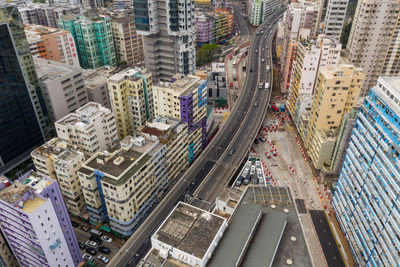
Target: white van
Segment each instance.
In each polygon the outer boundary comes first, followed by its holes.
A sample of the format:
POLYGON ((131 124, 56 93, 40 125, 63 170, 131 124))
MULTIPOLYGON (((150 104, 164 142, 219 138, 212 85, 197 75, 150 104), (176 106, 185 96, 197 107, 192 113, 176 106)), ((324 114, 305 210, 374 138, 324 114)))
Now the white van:
POLYGON ((270 65, 267 65, 266 67, 266 71, 269 72, 270 70, 270 65))
POLYGON ((91 229, 90 232, 90 234, 100 237, 103 235, 102 232, 96 229, 91 229))
POLYGON ((267 90, 269 89, 269 83, 267 81, 265 84, 265 88, 264 86, 265 90, 267 90))

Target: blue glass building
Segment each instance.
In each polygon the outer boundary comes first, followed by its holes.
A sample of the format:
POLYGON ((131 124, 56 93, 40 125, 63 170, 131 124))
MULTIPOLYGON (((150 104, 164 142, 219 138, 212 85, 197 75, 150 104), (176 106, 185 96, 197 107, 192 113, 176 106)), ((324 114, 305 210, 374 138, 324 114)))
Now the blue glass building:
POLYGON ((383 76, 379 78, 377 85, 371 89, 358 114, 356 124, 352 133, 332 203, 342 230, 348 239, 356 260, 360 266, 399 266, 400 260, 400 160, 400 77, 383 76))

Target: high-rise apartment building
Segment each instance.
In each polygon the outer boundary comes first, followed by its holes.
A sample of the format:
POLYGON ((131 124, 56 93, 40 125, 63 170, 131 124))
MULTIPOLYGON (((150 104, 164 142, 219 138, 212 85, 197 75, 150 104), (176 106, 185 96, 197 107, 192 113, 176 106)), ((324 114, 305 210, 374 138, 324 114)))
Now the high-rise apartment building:
POLYGON ((251 0, 249 3, 248 14, 249 22, 254 26, 258 26, 272 14, 280 8, 281 2, 280 0, 251 0))
POLYGON ((399 12, 392 32, 390 36, 390 40, 388 48, 385 56, 385 60, 382 66, 381 75, 392 75, 399 74, 400 72, 400 59, 399 61, 400 55, 400 12, 399 12))
POLYGON ((71 65, 80 66, 77 52, 74 39, 69 31, 37 25, 25 25, 25 32, 32 54, 38 56, 38 57, 52 60, 71 65))
POLYGON ((142 36, 137 34, 134 17, 132 16, 127 16, 125 17, 112 19, 111 21, 113 38, 114 42, 116 58, 117 62, 121 63, 125 63, 131 65, 136 65, 144 61, 144 55, 143 40, 142 36))
POLYGON ((285 11, 282 24, 279 24, 283 27, 282 42, 282 51, 280 60, 281 62, 282 80, 281 91, 285 93, 289 92, 290 79, 294 60, 296 58, 297 46, 297 41, 309 39, 315 37, 318 26, 319 25, 318 20, 319 4, 315 2, 301 2, 297 3, 293 3, 289 4, 288 9, 285 11))
POLYGON ((92 17, 69 15, 58 20, 58 28, 70 31, 75 41, 76 46, 81 67, 87 69, 95 69, 99 67, 108 65, 115 66, 117 62, 116 61, 115 51, 110 17, 105 16, 99 17, 92 17))
POLYGON ((75 149, 65 141, 57 138, 53 138, 35 150, 31 153, 32 159, 36 170, 38 174, 57 180, 61 190, 67 209, 69 213, 77 216, 82 215, 85 210, 85 204, 82 191, 77 173, 77 171, 85 160, 84 154, 81 152, 75 149))
POLYGON ((340 58, 341 44, 337 41, 320 34, 317 40, 308 40, 298 42, 298 50, 296 54, 296 59, 291 77, 288 100, 288 109, 291 116, 297 126, 298 119, 304 109, 302 105, 308 105, 308 103, 303 100, 308 97, 299 98, 300 95, 307 95, 311 98, 319 69, 324 67, 338 64, 340 58))
POLYGON ((91 220, 97 222, 108 218, 112 229, 123 236, 131 236, 161 199, 166 191, 173 183, 169 176, 173 168, 181 167, 179 165, 187 166, 187 144, 186 125, 176 120, 164 123, 154 123, 150 126, 142 128, 142 135, 139 131, 137 137, 127 136, 121 143, 121 149, 117 150, 112 153, 100 152, 91 157, 78 172, 91 220), (167 154, 173 143, 175 152, 167 154), (166 158, 171 156, 180 155, 173 163, 174 158, 166 158), (170 143, 171 137, 178 140, 174 140, 170 143))
MULTIPOLYGON (((18 26, 13 22, 14 18, 18 19, 18 13, 14 13, 10 18, 9 16, 14 6, 1 7, 0 5, 0 122, 0 173, 6 172, 29 157, 29 153, 37 146, 44 142, 44 137, 41 128, 39 117, 40 114, 43 120, 43 113, 38 114, 36 108, 40 108, 39 100, 35 89, 30 86, 25 76, 22 63, 18 55, 24 55, 24 53, 20 54, 17 45, 12 29, 18 26), (10 19, 10 23, 6 20, 10 19)), ((26 56, 31 58, 30 54, 25 54, 26 56)), ((21 37, 16 35, 17 38, 21 37)))
POLYGON ((35 58, 35 62, 40 84, 48 113, 49 119, 53 122, 58 120, 89 102, 83 79, 82 71, 80 67, 66 64, 55 61, 39 58, 35 58))
POLYGON ((301 136, 308 153, 316 169, 321 169, 323 166, 331 163, 331 156, 335 145, 337 132, 342 122, 343 116, 351 112, 358 100, 364 76, 363 70, 352 65, 340 64, 339 65, 327 67, 320 69, 318 75, 313 96, 312 108, 310 113, 303 116, 308 116, 307 120, 301 123, 304 128, 299 130, 301 136))
POLYGON ((343 26, 345 20, 347 7, 349 0, 329 0, 327 5, 324 24, 324 28, 323 31, 325 35, 339 41, 340 39, 343 26))
POLYGON ((189 146, 189 163, 192 163, 201 151, 206 146, 207 130, 207 111, 207 81, 203 80, 199 77, 190 75, 186 76, 178 74, 172 78, 172 82, 161 82, 153 86, 154 103, 155 111, 155 116, 167 116, 176 118, 188 124, 189 146))
POLYGON ((200 10, 198 10, 195 14, 196 40, 199 45, 207 43, 223 43, 230 39, 232 35, 234 22, 233 13, 231 9, 225 8, 218 8, 212 9, 208 6, 200 10))
POLYGON ((118 135, 115 120, 112 111, 104 107, 97 103, 90 102, 78 109, 73 113, 71 113, 59 120, 55 122, 55 127, 59 138, 66 141, 72 145, 76 145, 78 150, 82 152, 87 156, 91 156, 99 151, 110 150, 114 149, 118 144, 118 135))
POLYGON ((12 252, 10 247, 3 234, 1 230, 0 231, 0 266, 10 267, 14 267, 18 266, 17 260, 16 259, 12 252))
POLYGON ((399 0, 392 0, 383 2, 375 0, 363 0, 357 2, 357 8, 354 17, 346 49, 347 58, 355 65, 361 67, 365 73, 365 78, 362 90, 361 96, 366 96, 369 89, 375 85, 385 63, 393 65, 390 60, 391 56, 387 57, 388 50, 391 50, 394 56, 399 53, 400 49, 398 44, 391 47, 389 46, 392 41, 391 35, 396 33, 394 28, 399 25, 398 20, 400 5, 399 0))
POLYGON ((28 267, 35 266, 77 266, 82 263, 82 258, 76 237, 71 224, 70 218, 66 209, 57 181, 49 178, 41 176, 33 172, 29 172, 18 180, 12 183, 4 177, 0 177, 0 227, 18 261, 19 265, 28 267))
POLYGON ((88 96, 90 102, 98 103, 107 108, 111 110, 111 104, 108 90, 107 79, 111 72, 114 72, 115 68, 107 66, 105 67, 99 68, 95 70, 87 69, 82 71, 86 89, 88 96))
POLYGON ((138 33, 143 35, 144 40, 145 58, 146 67, 153 75, 153 80, 158 81, 170 81, 171 77, 177 73, 186 74, 194 74, 196 62, 195 56, 195 32, 194 21, 195 23, 194 1, 188 1, 184 3, 172 2, 166 0, 162 0, 156 4, 145 0, 138 0, 133 3, 134 8, 135 22, 138 33))
POLYGON ((58 27, 57 26, 57 20, 64 16, 73 14, 76 15, 80 13, 81 9, 79 5, 69 4, 58 4, 54 6, 50 6, 46 3, 47 4, 33 3, 35 4, 19 5, 17 10, 20 12, 22 20, 25 25, 29 24, 33 24, 46 26, 54 28, 58 27))
POLYGON ((82 0, 82 5, 87 8, 92 9, 100 8, 104 6, 104 0, 82 0))
POLYGON ((400 189, 399 183, 400 171, 400 143, 399 139, 400 131, 399 123, 400 119, 400 78, 393 76, 380 76, 377 85, 370 90, 358 114, 356 124, 353 130, 339 178, 332 201, 335 212, 341 228, 349 242, 357 264, 361 266, 396 266, 400 262, 399 247, 399 226, 400 216, 398 207, 399 203, 398 193, 400 189))
POLYGON ((145 69, 135 68, 129 68, 127 69, 115 74, 108 79, 109 94, 111 99, 112 108, 116 119, 119 139, 121 140, 127 136, 132 135, 135 130, 136 129, 154 116, 153 92, 152 91, 153 84, 152 79, 152 74, 145 69))

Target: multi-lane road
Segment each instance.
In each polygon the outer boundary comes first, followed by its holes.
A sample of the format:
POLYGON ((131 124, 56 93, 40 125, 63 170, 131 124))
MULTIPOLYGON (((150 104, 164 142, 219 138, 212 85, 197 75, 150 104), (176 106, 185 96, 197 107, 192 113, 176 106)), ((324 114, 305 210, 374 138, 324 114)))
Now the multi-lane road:
MULTIPOLYGON (((275 15, 258 27, 257 31, 264 31, 264 34, 255 34, 251 37, 246 77, 242 91, 232 110, 231 114, 218 133, 191 167, 185 172, 180 180, 174 185, 166 196, 151 213, 110 262, 107 266, 135 266, 150 244, 150 238, 152 234, 178 201, 183 199, 187 195, 193 194, 192 204, 206 209, 211 207, 218 192, 228 181, 236 171, 242 161, 246 156, 262 123, 268 104, 272 88, 270 90, 258 89, 258 81, 269 82, 272 86, 272 73, 266 73, 266 64, 272 65, 271 47, 273 38, 276 31, 276 23, 283 10, 279 10, 275 15), (268 55, 270 59, 264 63, 260 60, 268 55), (229 156, 231 149, 234 153, 229 156)), ((238 23, 242 33, 246 26, 242 16, 238 16, 238 23)))

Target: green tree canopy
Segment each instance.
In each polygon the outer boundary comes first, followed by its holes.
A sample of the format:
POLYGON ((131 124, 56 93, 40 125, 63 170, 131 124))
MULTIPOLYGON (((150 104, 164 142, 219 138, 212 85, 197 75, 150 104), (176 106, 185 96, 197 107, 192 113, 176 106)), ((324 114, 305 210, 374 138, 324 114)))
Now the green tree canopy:
POLYGON ((221 52, 221 49, 219 45, 217 44, 205 44, 197 51, 196 58, 196 64, 197 66, 201 66, 205 64, 207 64, 213 61, 214 57, 218 56, 221 52))

